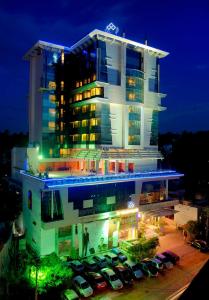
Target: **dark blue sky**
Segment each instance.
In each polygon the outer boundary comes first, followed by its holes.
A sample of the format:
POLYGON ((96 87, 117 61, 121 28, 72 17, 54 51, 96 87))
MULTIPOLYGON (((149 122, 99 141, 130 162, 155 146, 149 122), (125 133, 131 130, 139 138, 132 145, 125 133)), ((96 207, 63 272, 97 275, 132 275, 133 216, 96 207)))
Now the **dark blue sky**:
POLYGON ((162 103, 167 107, 167 111, 160 113, 160 132, 172 131, 176 132, 186 130, 196 131, 201 130, 209 130, 209 1, 199 0, 155 0, 143 1, 139 0, 97 1, 42 0, 30 1, 7 0, 1 1, 0 10, 0 38, 1 42, 0 51, 1 62, 0 67, 1 90, 0 105, 0 130, 8 129, 12 131, 27 131, 27 103, 29 67, 27 62, 22 59, 25 52, 38 40, 45 40, 63 45, 70 46, 89 32, 96 28, 104 30, 106 25, 112 21, 120 28, 119 34, 125 31, 126 37, 142 43, 146 37, 149 45, 170 52, 169 56, 161 60, 161 91, 168 94, 162 103))

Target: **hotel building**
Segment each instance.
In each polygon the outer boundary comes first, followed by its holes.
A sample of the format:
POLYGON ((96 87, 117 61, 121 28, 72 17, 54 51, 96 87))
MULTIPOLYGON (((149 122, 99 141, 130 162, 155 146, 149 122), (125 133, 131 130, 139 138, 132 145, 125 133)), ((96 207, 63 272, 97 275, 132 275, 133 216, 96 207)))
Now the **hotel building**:
POLYGON ((169 54, 166 52, 105 31, 94 30, 71 47, 66 47, 42 41, 38 41, 24 56, 30 62, 29 109, 29 145, 27 149, 14 149, 12 154, 13 162, 12 170, 14 178, 20 176, 23 187, 23 214, 26 242, 42 255, 54 252, 61 256, 80 257, 119 245, 124 240, 137 239, 139 230, 139 221, 143 214, 155 217, 173 214, 171 207, 178 204, 178 200, 168 200, 168 180, 177 179, 183 175, 171 170, 158 170, 158 161, 163 158, 158 149, 158 123, 159 113, 165 109, 161 102, 166 95, 160 92, 160 60, 169 54))

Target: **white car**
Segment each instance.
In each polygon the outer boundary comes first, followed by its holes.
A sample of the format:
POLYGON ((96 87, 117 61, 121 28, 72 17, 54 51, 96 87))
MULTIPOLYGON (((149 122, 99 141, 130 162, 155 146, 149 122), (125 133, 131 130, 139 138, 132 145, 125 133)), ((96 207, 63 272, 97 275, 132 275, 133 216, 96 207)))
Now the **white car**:
POLYGON ((103 268, 101 271, 101 272, 104 277, 108 282, 111 285, 112 289, 116 290, 121 289, 123 288, 123 284, 122 282, 115 273, 114 271, 108 268, 103 268))
POLYGON ((93 290, 89 284, 82 276, 78 275, 79 276, 74 277, 72 280, 73 285, 75 289, 76 289, 78 293, 84 297, 88 297, 92 295, 93 294, 93 290))

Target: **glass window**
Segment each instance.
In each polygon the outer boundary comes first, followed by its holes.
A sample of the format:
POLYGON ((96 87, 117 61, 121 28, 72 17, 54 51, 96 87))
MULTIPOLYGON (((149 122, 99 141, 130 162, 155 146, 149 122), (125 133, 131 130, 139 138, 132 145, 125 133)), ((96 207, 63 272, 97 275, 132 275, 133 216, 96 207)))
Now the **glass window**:
POLYGON ((55 129, 55 122, 50 121, 49 123, 48 121, 48 127, 51 129, 55 129))
POLYGON ((96 104, 91 104, 90 107, 90 111, 95 111, 96 109, 96 104))
POLYGON ((88 141, 88 134, 82 134, 82 141, 88 141))
POLYGON ((89 200, 83 200, 83 208, 92 208, 93 206, 93 200, 91 199, 89 200))
POLYGON ((82 107, 82 113, 86 113, 87 111, 87 106, 85 105, 83 106, 82 107))
POLYGON ((91 135, 90 133, 90 141, 95 141, 96 140, 96 136, 93 132, 91 135))
POLYGON ((61 95, 61 104, 64 104, 64 95, 61 95))
POLYGON ((82 127, 86 127, 88 124, 88 120, 82 120, 82 127))
POLYGON ((62 50, 61 55, 61 63, 64 64, 64 52, 62 50))

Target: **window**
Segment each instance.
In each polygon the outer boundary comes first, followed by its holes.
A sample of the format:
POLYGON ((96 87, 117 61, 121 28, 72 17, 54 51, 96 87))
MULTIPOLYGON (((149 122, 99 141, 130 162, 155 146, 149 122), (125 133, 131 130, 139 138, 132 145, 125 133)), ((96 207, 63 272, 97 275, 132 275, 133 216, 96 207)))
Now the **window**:
POLYGON ((54 116, 55 114, 55 109, 53 108, 49 108, 49 111, 50 115, 54 116))
POLYGON ((82 120, 82 127, 86 127, 88 124, 88 120, 82 120))
POLYGON ((48 125, 49 129, 55 129, 55 122, 50 121, 49 123, 48 121, 48 125))
POLYGON ((63 129, 64 125, 62 121, 60 124, 60 130, 63 131, 63 129))
POLYGON ((49 81, 48 85, 49 89, 56 89, 56 83, 52 81, 49 81))
POLYGON ((135 86, 136 84, 136 80, 130 77, 128 79, 128 85, 131 86, 135 86))
POLYGON ((88 139, 88 134, 82 134, 82 141, 87 141, 88 139))
POLYGON ((106 197, 106 201, 107 205, 110 204, 115 204, 116 202, 116 197, 114 196, 110 196, 112 197, 106 197))
POLYGON ((65 89, 64 88, 64 81, 61 81, 60 86, 61 84, 61 90, 65 89))
POLYGON ((64 138, 64 136, 62 135, 60 135, 60 143, 63 144, 64 138))
POLYGON ((30 189, 28 192, 28 207, 31 211, 32 209, 32 193, 30 189))
POLYGON ((61 55, 61 63, 64 64, 64 52, 62 50, 61 55))
POLYGON ((82 113, 86 113, 87 111, 87 106, 85 105, 86 106, 82 106, 82 113))
POLYGON ((60 112, 60 117, 63 117, 63 109, 61 109, 60 112))
POLYGON ((58 228, 58 237, 64 237, 71 236, 72 234, 72 230, 71 226, 64 226, 66 227, 62 227, 58 228))
POLYGON ((83 200, 83 208, 92 208, 93 206, 93 200, 91 199, 89 200, 83 200))
POLYGON ((95 141, 96 140, 96 136, 93 132, 91 135, 90 133, 90 141, 95 141))
POLYGON ((75 121, 73 124, 73 128, 78 128, 80 126, 80 122, 79 121, 75 121))
POLYGON ((96 109, 96 104, 91 104, 90 107, 90 111, 95 111, 96 109))
POLYGON ((135 100, 135 93, 129 93, 128 95, 128 99, 131 100, 135 100))
POLYGON ((54 103, 56 100, 56 96, 54 95, 49 95, 49 98, 52 103, 54 103))
POLYGON ((64 95, 61 95, 61 103, 63 106, 64 102, 64 95))

